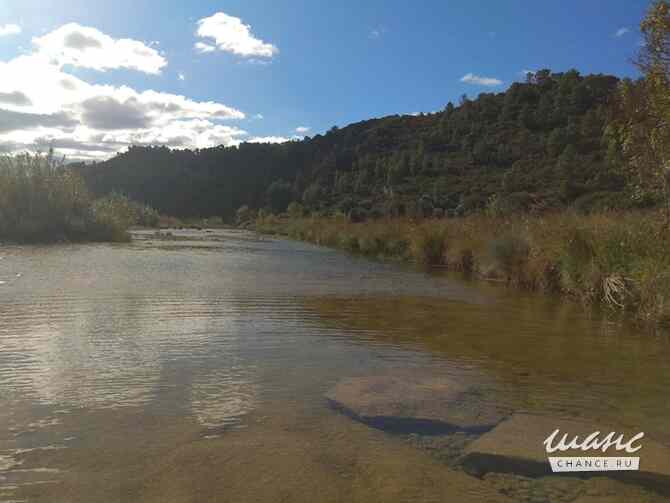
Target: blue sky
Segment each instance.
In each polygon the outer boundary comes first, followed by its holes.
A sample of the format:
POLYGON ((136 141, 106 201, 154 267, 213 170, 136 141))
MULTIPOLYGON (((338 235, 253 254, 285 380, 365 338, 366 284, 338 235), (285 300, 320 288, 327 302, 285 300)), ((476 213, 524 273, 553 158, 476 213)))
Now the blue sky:
POLYGON ((437 111, 464 93, 474 96, 481 92, 502 91, 521 76, 521 71, 548 68, 559 72, 573 67, 584 73, 607 73, 623 76, 636 75, 630 61, 641 39, 637 28, 649 2, 644 0, 533 2, 519 0, 407 2, 393 1, 270 1, 74 0, 4 0, 0 18, 0 72, 6 74, 26 73, 0 85, 0 116, 20 130, 0 126, 0 148, 10 150, 51 142, 72 156, 91 159, 108 156, 130 143, 162 143, 176 147, 238 142, 258 138, 281 139, 303 134, 323 132, 332 126, 390 114, 437 111), (85 92, 64 96, 54 90, 53 107, 49 106, 49 86, 65 75, 72 76, 85 92), (94 38, 94 44, 77 46, 75 50, 96 50, 88 56, 73 54, 73 48, 58 48, 74 35, 94 38), (131 39, 147 49, 136 62, 119 39, 131 39), (185 96, 178 114, 160 116, 156 103, 174 107, 176 96, 185 96), (36 81, 45 83, 22 102, 16 96, 36 81), (205 125, 222 126, 207 137, 205 125), (33 58, 21 67, 16 57, 33 58), (194 48, 195 43, 206 44, 207 52, 194 48), (24 69, 45 65, 42 73, 24 69))

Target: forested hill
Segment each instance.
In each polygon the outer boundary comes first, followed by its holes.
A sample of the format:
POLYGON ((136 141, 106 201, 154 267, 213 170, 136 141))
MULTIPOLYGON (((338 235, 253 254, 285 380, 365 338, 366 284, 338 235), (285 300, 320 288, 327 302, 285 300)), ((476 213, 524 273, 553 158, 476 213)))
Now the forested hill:
POLYGON ((238 147, 218 147, 193 151, 151 147, 134 147, 104 163, 80 168, 93 191, 99 194, 117 190, 173 216, 223 216, 229 219, 241 205, 281 212, 294 200, 312 211, 330 212, 339 211, 359 217, 418 212, 458 214, 478 210, 494 199, 499 207, 516 210, 574 205, 585 208, 601 205, 615 205, 623 199, 616 194, 624 188, 617 155, 605 140, 609 99, 618 83, 617 77, 602 75, 580 76, 579 72, 553 73, 545 69, 512 86, 504 93, 484 93, 472 100, 463 97, 459 105, 447 104, 443 111, 415 116, 397 115, 356 123, 340 129, 334 127, 326 134, 282 144, 243 144, 238 147))

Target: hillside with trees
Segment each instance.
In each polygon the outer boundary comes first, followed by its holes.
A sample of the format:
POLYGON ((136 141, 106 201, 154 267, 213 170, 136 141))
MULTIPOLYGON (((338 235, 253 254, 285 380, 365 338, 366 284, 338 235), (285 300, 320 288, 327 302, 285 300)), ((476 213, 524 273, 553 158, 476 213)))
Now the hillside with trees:
POLYGON ((464 214, 478 210, 493 202, 501 211, 536 210, 574 205, 584 209, 621 205, 623 200, 618 193, 624 189, 620 150, 608 142, 607 129, 611 98, 620 81, 616 77, 604 75, 581 76, 575 69, 561 74, 542 69, 501 93, 483 93, 473 100, 463 95, 458 105, 448 103, 440 113, 390 116, 331 129, 325 134, 281 144, 242 144, 238 147, 219 147, 197 150, 173 150, 163 147, 134 147, 106 162, 80 168, 92 190, 99 195, 119 190, 133 199, 144 201, 164 213, 181 217, 222 216, 230 220, 237 208, 243 205, 276 213, 284 211, 293 200, 312 212, 329 213, 340 212, 359 218, 409 214, 464 214))

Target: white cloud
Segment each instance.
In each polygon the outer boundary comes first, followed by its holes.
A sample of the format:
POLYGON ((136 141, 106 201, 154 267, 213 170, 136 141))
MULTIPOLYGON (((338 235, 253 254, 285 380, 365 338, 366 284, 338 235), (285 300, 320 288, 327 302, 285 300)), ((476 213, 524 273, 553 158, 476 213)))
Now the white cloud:
POLYGON ((264 117, 263 114, 257 113, 252 118, 257 120, 261 120, 265 118, 264 117))
POLYGON ((194 45, 195 50, 200 53, 206 53, 211 52, 216 50, 216 47, 202 42, 196 42, 194 45))
POLYGON ((180 81, 184 81, 185 80, 185 76, 182 72, 178 73, 178 78, 180 81))
POLYGON ((295 132, 303 135, 308 133, 311 129, 312 128, 304 126, 300 126, 295 128, 295 132))
POLYGON ((271 60, 267 60, 255 58, 249 58, 242 61, 240 62, 244 62, 253 65, 258 65, 265 66, 271 64, 271 60))
POLYGON ((246 114, 234 108, 214 101, 196 101, 181 95, 151 90, 138 91, 130 87, 90 83, 68 72, 68 64, 101 69, 123 67, 141 71, 158 70, 160 66, 155 56, 138 60, 123 52, 126 48, 97 30, 59 29, 37 40, 35 51, 0 63, 0 151, 12 152, 47 148, 51 145, 69 158, 86 160, 107 158, 133 144, 156 144, 179 148, 203 148, 218 145, 237 145, 250 135, 242 129, 220 123, 225 120, 244 119, 246 114), (90 50, 98 51, 99 61, 95 65, 91 54, 71 53, 70 49, 85 53, 90 50), (50 39, 59 44, 59 49, 43 47, 50 39))
MULTIPOLYGON (((278 48, 274 45, 263 41, 257 38, 252 34, 250 26, 243 23, 241 19, 218 11, 214 15, 199 20, 196 35, 201 38, 212 39, 216 47, 221 51, 228 52, 244 57, 261 57, 270 58, 279 52, 278 48)), ((210 52, 214 50, 212 43, 197 42, 195 46, 199 52, 210 52)))
POLYGON ((22 30, 20 26, 15 24, 8 24, 0 26, 0 37, 12 35, 20 34, 22 30))
POLYGON ((94 28, 83 26, 76 23, 69 23, 41 37, 33 38, 33 42, 37 49, 37 53, 54 62, 59 66, 68 65, 93 69, 103 71, 122 68, 135 70, 150 74, 158 74, 167 63, 165 59, 159 52, 139 41, 131 39, 114 39, 94 28))
POLYGON ((476 75, 472 73, 468 73, 461 78, 460 81, 466 83, 475 85, 488 86, 496 86, 500 85, 504 82, 496 78, 487 77, 483 77, 476 75))
POLYGON ((368 34, 368 38, 374 40, 381 38, 386 32, 387 31, 385 27, 383 26, 378 26, 376 27, 371 29, 368 34))
POLYGON ((629 28, 625 27, 622 27, 618 29, 614 34, 615 37, 621 37, 630 31, 629 28))
POLYGON ((248 143, 283 143, 291 140, 285 137, 279 136, 265 136, 263 137, 253 137, 249 139, 244 141, 248 143))

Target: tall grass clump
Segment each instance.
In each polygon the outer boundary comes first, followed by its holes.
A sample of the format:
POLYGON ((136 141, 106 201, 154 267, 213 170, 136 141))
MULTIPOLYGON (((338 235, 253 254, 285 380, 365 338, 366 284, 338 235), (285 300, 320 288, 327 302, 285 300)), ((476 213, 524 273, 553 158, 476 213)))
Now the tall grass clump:
POLYGON ((525 271, 528 261, 530 253, 530 247, 527 241, 521 236, 517 234, 508 234, 496 238, 491 241, 489 247, 490 253, 497 265, 509 281, 523 282, 526 276, 525 271))
POLYGON ((0 240, 18 242, 95 241, 125 241, 129 239, 127 228, 142 218, 146 221, 158 220, 153 210, 131 202, 123 196, 114 195, 98 200, 93 199, 81 176, 66 166, 50 152, 46 154, 24 154, 0 157, 0 240))
POLYGON ((416 227, 410 238, 410 249, 413 259, 417 262, 426 265, 444 265, 446 260, 447 240, 447 231, 444 226, 436 222, 429 222, 416 227))

